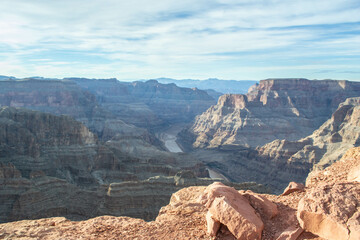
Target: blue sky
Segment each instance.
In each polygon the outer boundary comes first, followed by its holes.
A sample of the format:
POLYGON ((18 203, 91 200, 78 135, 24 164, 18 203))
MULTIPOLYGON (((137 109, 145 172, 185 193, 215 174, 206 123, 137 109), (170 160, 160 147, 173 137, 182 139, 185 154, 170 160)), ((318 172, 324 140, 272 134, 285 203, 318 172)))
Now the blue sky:
POLYGON ((117 78, 121 80, 132 80, 162 77, 203 79, 212 78, 247 80, 256 80, 278 77, 303 77, 311 79, 339 79, 360 80, 360 0, 354 0, 210 0, 135 0, 131 1, 113 0, 0 0, 0 75, 9 75, 19 77, 38 76, 64 78, 63 77, 117 78))

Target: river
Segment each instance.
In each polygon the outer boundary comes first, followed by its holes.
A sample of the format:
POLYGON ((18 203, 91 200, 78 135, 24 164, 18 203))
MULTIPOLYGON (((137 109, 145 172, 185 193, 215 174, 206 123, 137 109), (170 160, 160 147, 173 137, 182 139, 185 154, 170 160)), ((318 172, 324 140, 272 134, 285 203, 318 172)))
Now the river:
MULTIPOLYGON (((179 132, 183 129, 184 125, 174 125, 172 126, 166 130, 158 134, 157 135, 160 140, 163 141, 165 146, 169 152, 179 153, 184 151, 180 148, 176 141, 176 137, 179 132)), ((226 181, 229 181, 224 175, 213 170, 207 167, 208 168, 206 168, 209 174, 209 177, 213 179, 222 179, 226 181)))

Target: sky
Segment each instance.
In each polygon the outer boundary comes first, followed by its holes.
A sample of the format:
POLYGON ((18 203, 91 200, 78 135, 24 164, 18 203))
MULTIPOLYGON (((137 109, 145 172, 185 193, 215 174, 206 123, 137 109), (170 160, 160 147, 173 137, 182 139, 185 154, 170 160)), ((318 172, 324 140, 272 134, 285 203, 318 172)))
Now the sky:
POLYGON ((360 0, 181 0, 50 0, 0 0, 0 75, 20 77, 40 76, 53 78, 74 77, 101 78, 116 78, 123 80, 147 79, 160 77, 201 79, 212 78, 244 80, 257 80, 271 78, 301 77, 311 79, 337 79, 360 80, 360 0))

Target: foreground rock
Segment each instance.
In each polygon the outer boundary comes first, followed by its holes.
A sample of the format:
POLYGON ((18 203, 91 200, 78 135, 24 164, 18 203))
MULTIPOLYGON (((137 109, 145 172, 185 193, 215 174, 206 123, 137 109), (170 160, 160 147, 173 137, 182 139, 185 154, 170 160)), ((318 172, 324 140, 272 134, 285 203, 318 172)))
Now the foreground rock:
POLYGON ((338 183, 334 185, 324 185, 311 189, 299 203, 297 215, 302 228, 326 239, 347 240, 359 239, 360 235, 360 210, 359 206, 360 202, 360 184, 352 183, 338 183))
POLYGON ((288 195, 293 192, 300 191, 304 191, 305 186, 303 184, 294 182, 290 182, 288 186, 284 191, 282 194, 283 196, 288 195))
POLYGON ((349 150, 340 161, 334 164, 322 171, 314 172, 310 174, 307 180, 307 186, 312 188, 306 192, 306 196, 299 203, 297 216, 301 225, 305 230, 310 231, 326 239, 338 239, 336 240, 349 239, 354 240, 360 238, 360 183, 356 179, 348 178, 349 174, 354 174, 353 170, 360 166, 360 147, 349 150))
POLYGON ((208 233, 212 236, 216 236, 221 224, 225 225, 229 230, 237 239, 252 240, 261 239, 261 236, 264 225, 261 219, 257 216, 255 211, 250 204, 247 199, 234 189, 226 186, 220 183, 214 183, 206 188, 200 202, 208 208, 207 217, 206 215, 208 229, 208 233))
MULTIPOLYGON (((84 221, 71 221, 61 217, 35 220, 26 220, 15 222, 0 224, 0 238, 18 239, 22 238, 29 239, 135 239, 176 239, 180 240, 185 239, 204 239, 208 240, 210 236, 207 232, 206 216, 208 209, 197 200, 204 194, 206 187, 197 186, 184 188, 173 194, 169 204, 161 209, 155 221, 148 222, 138 219, 123 217, 102 216, 84 221)), ((296 217, 296 205, 302 196, 295 193, 286 196, 260 195, 266 197, 277 205, 279 209, 279 214, 271 219, 263 215, 260 215, 265 226, 260 239, 271 240, 275 239, 292 226, 296 226, 297 222, 296 217)), ((215 238, 219 240, 227 239, 232 240, 236 239, 230 231, 224 225, 220 225, 220 229, 217 233, 215 238)), ((310 233, 303 233, 299 239, 304 239, 321 240, 310 233)))

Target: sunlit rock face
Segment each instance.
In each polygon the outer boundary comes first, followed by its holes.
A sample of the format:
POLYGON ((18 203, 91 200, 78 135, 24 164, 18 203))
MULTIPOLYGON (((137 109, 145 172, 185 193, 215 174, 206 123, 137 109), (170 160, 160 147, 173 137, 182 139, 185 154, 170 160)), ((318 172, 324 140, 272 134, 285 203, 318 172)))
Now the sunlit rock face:
POLYGON ((233 145, 237 146, 254 147, 263 145, 276 139, 296 140, 311 134, 316 129, 328 119, 329 119, 340 103, 349 97, 358 97, 360 89, 360 83, 356 82, 328 80, 312 81, 305 79, 267 79, 252 87, 246 95, 227 94, 220 97, 217 104, 211 107, 205 112, 197 117, 192 127, 180 134, 183 143, 194 148, 213 148, 221 146, 229 146, 233 145))

